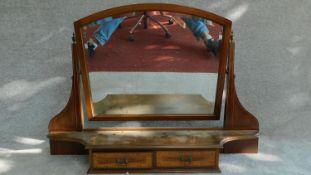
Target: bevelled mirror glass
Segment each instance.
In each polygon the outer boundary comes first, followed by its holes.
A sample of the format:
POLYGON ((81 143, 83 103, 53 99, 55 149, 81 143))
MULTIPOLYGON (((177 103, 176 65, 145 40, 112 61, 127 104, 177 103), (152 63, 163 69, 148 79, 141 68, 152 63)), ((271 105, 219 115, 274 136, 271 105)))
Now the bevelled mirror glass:
POLYGON ((223 81, 219 81, 220 63, 226 55, 223 48, 224 25, 205 17, 186 13, 159 10, 131 11, 120 14, 112 14, 81 25, 79 29, 83 50, 83 65, 87 74, 83 79, 89 94, 85 97, 90 98, 89 115, 98 117, 102 120, 147 120, 218 119, 217 111, 220 105, 223 81))

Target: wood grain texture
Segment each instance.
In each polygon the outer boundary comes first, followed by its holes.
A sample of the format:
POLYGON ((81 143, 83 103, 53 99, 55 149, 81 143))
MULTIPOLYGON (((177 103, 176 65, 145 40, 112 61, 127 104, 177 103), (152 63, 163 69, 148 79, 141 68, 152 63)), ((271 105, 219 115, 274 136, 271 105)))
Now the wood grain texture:
POLYGON ((258 138, 249 138, 251 139, 239 140, 235 140, 228 142, 223 145, 223 153, 258 153, 258 138))
POLYGON ((84 145, 76 142, 69 141, 51 140, 50 141, 50 154, 53 155, 83 155, 87 154, 87 151, 85 149, 84 145))
POLYGON ((130 173, 144 174, 148 173, 149 174, 168 173, 219 173, 221 172, 219 168, 175 168, 157 169, 117 169, 113 170, 97 169, 91 169, 91 167, 88 171, 89 174, 132 174, 130 173))
POLYGON ((200 151, 202 150, 193 150, 191 151, 157 151, 156 154, 156 166, 162 168, 195 168, 202 167, 200 168, 209 167, 217 167, 218 165, 218 151, 216 150, 200 151))
POLYGON ((49 132, 56 131, 82 131, 83 127, 83 118, 81 102, 80 93, 80 84, 79 86, 80 81, 79 74, 78 61, 76 49, 76 45, 74 42, 72 45, 72 64, 73 68, 72 85, 70 97, 68 102, 64 109, 58 114, 50 120, 48 128, 49 132))
POLYGON ((97 169, 145 169, 152 168, 152 152, 93 152, 91 156, 93 164, 92 163, 92 168, 97 169))
POLYGON ((113 150, 118 149, 122 150, 137 149, 135 150, 144 149, 161 149, 165 148, 170 149, 193 148, 200 149, 215 148, 221 148, 224 143, 235 140, 242 140, 254 138, 257 138, 257 131, 253 130, 241 130, 243 131, 235 130, 197 130, 193 131, 185 130, 157 130, 151 131, 152 130, 143 131, 139 130, 135 131, 131 130, 120 131, 113 130, 109 131, 94 131, 72 132, 51 132, 48 137, 52 140, 74 141, 85 145, 87 149, 100 149, 113 150))
POLYGON ((235 85, 234 64, 235 48, 235 44, 233 40, 233 35, 232 33, 232 38, 230 42, 230 48, 228 72, 228 80, 227 85, 228 83, 227 91, 227 95, 225 111, 224 124, 224 128, 229 130, 234 129, 249 130, 247 129, 254 130, 259 130, 259 124, 257 119, 249 112, 242 106, 237 96, 235 85))

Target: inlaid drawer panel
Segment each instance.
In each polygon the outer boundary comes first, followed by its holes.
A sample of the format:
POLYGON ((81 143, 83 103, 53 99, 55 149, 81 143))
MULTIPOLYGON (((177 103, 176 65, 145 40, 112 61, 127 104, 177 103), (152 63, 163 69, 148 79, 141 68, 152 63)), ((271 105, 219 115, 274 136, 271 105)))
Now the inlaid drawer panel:
POLYGON ((93 152, 92 155, 92 160, 93 164, 92 168, 103 169, 145 169, 152 168, 152 153, 150 152, 93 152))
POLYGON ((203 167, 201 168, 208 167, 217 167, 218 165, 218 151, 216 150, 206 150, 202 151, 200 150, 198 151, 157 151, 156 154, 156 163, 157 167, 162 168, 176 168, 195 167, 193 168, 199 167, 203 167))

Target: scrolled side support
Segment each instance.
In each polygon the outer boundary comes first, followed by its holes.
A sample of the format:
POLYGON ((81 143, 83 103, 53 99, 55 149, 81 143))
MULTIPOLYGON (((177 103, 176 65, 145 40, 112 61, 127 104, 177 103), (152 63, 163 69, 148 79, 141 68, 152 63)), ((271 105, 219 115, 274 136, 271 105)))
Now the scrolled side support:
MULTIPOLYGON (((224 125, 224 129, 229 130, 255 130, 259 131, 259 125, 258 121, 255 116, 246 110, 242 105, 239 100, 236 92, 235 81, 234 68, 234 64, 235 44, 233 38, 233 34, 230 43, 228 63, 227 94, 226 104, 225 108, 224 125)), ((254 153, 258 152, 258 137, 248 139, 240 140, 235 140, 229 141, 224 144, 224 153, 254 153)))

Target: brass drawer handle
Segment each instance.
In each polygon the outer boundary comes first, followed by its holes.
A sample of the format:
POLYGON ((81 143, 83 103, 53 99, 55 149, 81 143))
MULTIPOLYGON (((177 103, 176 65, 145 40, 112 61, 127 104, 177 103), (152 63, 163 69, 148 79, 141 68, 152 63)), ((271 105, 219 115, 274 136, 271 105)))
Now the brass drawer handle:
POLYGON ((128 163, 128 158, 119 158, 121 159, 117 159, 116 162, 117 164, 122 165, 127 165, 128 163))
POLYGON ((180 156, 179 160, 182 162, 186 162, 191 163, 193 159, 192 160, 192 156, 180 156))

